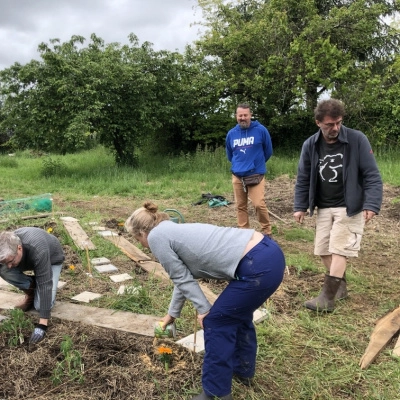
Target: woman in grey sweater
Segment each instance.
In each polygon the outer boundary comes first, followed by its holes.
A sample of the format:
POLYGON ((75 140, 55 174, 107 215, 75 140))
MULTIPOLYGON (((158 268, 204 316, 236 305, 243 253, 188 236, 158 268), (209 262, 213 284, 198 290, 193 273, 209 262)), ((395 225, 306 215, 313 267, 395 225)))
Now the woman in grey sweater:
POLYGON ((163 328, 179 317, 186 299, 191 301, 198 313, 199 324, 204 329, 205 352, 202 377, 203 392, 191 400, 205 400, 217 398, 226 400, 233 399, 231 392, 232 377, 249 386, 255 372, 255 365, 257 346, 256 332, 253 323, 253 312, 259 307, 276 291, 283 279, 285 260, 282 250, 272 239, 252 229, 242 229, 197 223, 177 224, 169 220, 169 215, 163 212, 158 212, 157 206, 147 201, 144 206, 134 211, 125 223, 126 230, 145 247, 149 248, 169 275, 174 284, 174 290, 167 315, 163 319, 163 328), (199 278, 230 281, 228 285, 211 306, 197 282, 199 278))

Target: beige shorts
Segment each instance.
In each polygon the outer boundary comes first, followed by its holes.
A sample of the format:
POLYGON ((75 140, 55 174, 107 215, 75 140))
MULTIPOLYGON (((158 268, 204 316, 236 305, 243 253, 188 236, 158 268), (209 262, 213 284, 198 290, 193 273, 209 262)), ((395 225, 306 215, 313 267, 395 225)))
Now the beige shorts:
POLYGON ((321 256, 325 255, 336 254, 348 257, 357 257, 359 251, 365 223, 364 217, 362 212, 351 217, 346 216, 346 207, 339 207, 337 208, 326 208, 317 210, 316 227, 314 254, 321 256))

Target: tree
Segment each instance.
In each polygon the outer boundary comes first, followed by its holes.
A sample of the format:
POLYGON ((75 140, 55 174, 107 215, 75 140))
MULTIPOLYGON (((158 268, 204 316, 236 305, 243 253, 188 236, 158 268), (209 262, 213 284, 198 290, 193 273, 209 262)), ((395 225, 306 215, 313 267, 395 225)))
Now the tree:
POLYGON ((105 45, 102 39, 93 34, 87 47, 83 46, 85 39, 79 36, 73 36, 70 41, 60 44, 58 39, 51 40, 49 44, 42 43, 38 48, 43 61, 32 61, 24 66, 17 63, 0 73, 0 78, 3 83, 2 93, 6 98, 2 113, 4 119, 1 124, 14 130, 13 142, 20 147, 33 146, 37 148, 64 153, 85 148, 93 137, 113 151, 117 164, 136 165, 137 161, 136 153, 145 136, 154 134, 162 125, 162 115, 171 112, 167 109, 174 106, 163 97, 174 79, 167 76, 171 72, 166 68, 170 64, 180 65, 180 54, 165 52, 154 52, 146 41, 141 47, 135 35, 129 35, 130 45, 122 45, 115 43, 105 45), (161 83, 169 78, 169 86, 161 83))
POLYGON ((234 103, 245 100, 252 104, 256 115, 271 128, 275 144, 289 139, 301 141, 313 130, 312 111, 320 96, 329 93, 339 96, 345 95, 350 87, 359 88, 383 65, 390 65, 393 53, 398 51, 400 38, 398 30, 389 26, 383 18, 399 10, 400 6, 396 1, 370 0, 339 1, 291 0, 253 0, 224 2, 215 0, 200 0, 208 30, 197 44, 207 57, 212 57, 217 61, 213 77, 221 78, 215 84, 219 87, 221 99, 234 103))

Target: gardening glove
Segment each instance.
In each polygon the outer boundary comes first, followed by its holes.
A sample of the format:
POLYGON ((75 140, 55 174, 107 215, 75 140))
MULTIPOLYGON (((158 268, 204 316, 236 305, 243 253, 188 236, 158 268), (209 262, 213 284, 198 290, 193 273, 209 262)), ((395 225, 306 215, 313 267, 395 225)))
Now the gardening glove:
POLYGON ((29 343, 32 344, 36 344, 40 342, 44 339, 46 334, 47 326, 42 324, 37 324, 30 338, 29 343))

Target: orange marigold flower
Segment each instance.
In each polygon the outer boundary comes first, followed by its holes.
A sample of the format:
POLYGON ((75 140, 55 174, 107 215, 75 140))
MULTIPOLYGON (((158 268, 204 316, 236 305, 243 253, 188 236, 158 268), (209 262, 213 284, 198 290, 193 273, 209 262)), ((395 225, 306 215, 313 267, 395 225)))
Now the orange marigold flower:
POLYGON ((172 349, 168 347, 162 347, 162 346, 158 348, 159 353, 162 354, 172 354, 172 349))
POLYGON ((75 270, 75 266, 74 265, 70 265, 69 268, 72 272, 73 271, 75 270))

